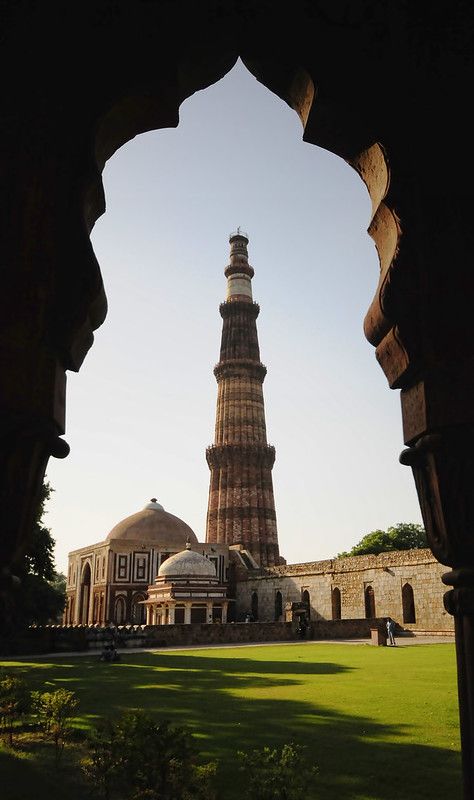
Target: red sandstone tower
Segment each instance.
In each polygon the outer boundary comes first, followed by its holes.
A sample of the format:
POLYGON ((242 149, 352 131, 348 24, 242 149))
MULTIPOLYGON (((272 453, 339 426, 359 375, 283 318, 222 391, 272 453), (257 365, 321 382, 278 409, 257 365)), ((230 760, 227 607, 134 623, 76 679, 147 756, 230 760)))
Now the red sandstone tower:
POLYGON ((261 566, 280 564, 271 468, 275 459, 275 448, 267 444, 263 391, 263 383, 267 369, 260 361, 256 321, 260 308, 253 300, 251 282, 254 272, 248 261, 248 237, 239 230, 230 236, 230 262, 225 271, 227 282, 227 300, 219 306, 223 320, 220 359, 214 370, 218 385, 218 393, 214 444, 206 450, 207 462, 211 471, 206 536, 206 542, 213 543, 242 544, 261 566))

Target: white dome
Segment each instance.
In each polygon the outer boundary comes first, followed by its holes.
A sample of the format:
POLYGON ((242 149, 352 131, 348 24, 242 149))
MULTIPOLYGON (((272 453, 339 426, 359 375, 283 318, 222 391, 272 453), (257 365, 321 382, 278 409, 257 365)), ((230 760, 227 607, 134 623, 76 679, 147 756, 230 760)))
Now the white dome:
POLYGON ((155 498, 152 498, 152 499, 149 503, 145 505, 144 509, 147 509, 160 510, 164 511, 164 508, 161 504, 157 502, 155 498))
POLYGON ((166 559, 161 565, 157 576, 162 577, 172 578, 197 577, 216 578, 216 571, 213 563, 203 555, 190 549, 186 549, 166 559))

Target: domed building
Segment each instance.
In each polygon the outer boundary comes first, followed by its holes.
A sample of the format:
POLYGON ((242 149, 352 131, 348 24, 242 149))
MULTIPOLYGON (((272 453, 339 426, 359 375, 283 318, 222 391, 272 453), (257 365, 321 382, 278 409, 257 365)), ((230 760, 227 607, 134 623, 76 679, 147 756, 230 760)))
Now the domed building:
POLYGON ((118 624, 134 623, 145 624, 145 602, 148 587, 155 579, 165 562, 184 551, 189 559, 198 556, 209 564, 209 568, 219 584, 225 582, 228 565, 228 547, 221 545, 200 544, 193 530, 182 520, 164 509, 154 497, 143 509, 127 517, 114 526, 104 541, 69 553, 67 584, 67 603, 64 618, 64 624, 105 624, 111 622, 118 624))
POLYGON ((147 624, 151 625, 227 622, 227 587, 219 580, 214 563, 207 557, 191 549, 191 542, 186 542, 186 549, 170 557, 161 564, 154 584, 148 587, 148 598, 144 604, 147 610, 147 624))

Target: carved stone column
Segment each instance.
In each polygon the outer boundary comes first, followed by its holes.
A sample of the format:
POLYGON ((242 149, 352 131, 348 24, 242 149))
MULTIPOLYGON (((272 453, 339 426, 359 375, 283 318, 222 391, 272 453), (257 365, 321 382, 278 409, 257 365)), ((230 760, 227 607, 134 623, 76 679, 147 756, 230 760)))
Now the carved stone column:
POLYGON ((412 467, 430 548, 440 563, 454 566, 453 570, 442 576, 443 584, 454 587, 444 595, 445 609, 454 616, 455 627, 459 704, 464 782, 464 797, 468 800, 474 798, 474 492, 474 428, 460 427, 421 437, 412 448, 404 451, 400 457, 402 463, 412 467))

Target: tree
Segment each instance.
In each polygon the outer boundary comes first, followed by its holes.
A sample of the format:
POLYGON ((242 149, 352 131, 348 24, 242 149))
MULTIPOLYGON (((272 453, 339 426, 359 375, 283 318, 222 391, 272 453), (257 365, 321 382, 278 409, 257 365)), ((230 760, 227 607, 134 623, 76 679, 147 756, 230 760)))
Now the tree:
POLYGON ((369 554, 378 554, 382 552, 426 548, 428 544, 424 527, 421 525, 413 523, 399 523, 390 527, 385 531, 379 529, 365 535, 359 543, 353 547, 350 551, 339 553, 337 557, 339 558, 369 554))
POLYGON ((5 607, 2 611, 4 622, 8 620, 8 632, 10 636, 34 623, 40 625, 58 622, 65 605, 65 585, 61 585, 61 576, 56 572, 54 558, 54 541, 50 529, 43 524, 46 504, 54 491, 46 479, 43 483, 41 496, 28 546, 21 560, 14 569, 18 580, 9 590, 4 597, 5 607))

